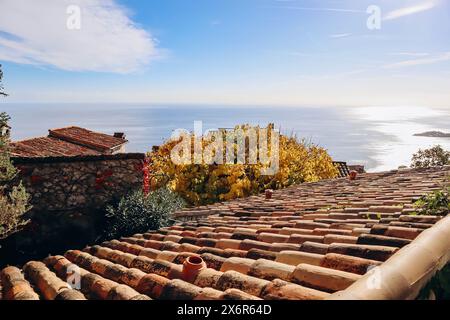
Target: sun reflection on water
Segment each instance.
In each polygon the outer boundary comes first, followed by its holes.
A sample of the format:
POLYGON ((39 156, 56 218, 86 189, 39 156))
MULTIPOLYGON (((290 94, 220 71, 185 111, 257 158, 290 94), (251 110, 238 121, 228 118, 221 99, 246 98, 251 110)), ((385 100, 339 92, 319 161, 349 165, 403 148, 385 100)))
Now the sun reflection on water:
POLYGON ((430 131, 435 131, 450 132, 450 110, 437 109, 422 107, 366 107, 352 109, 351 113, 356 118, 367 121, 367 125, 373 130, 382 133, 387 136, 387 140, 382 140, 369 142, 367 148, 373 151, 373 160, 377 163, 376 167, 370 168, 371 172, 395 169, 402 165, 409 165, 413 153, 420 149, 428 148, 434 145, 439 144, 450 150, 450 138, 419 137, 414 134, 430 131), (446 127, 438 127, 432 119, 449 119, 446 123, 446 127))

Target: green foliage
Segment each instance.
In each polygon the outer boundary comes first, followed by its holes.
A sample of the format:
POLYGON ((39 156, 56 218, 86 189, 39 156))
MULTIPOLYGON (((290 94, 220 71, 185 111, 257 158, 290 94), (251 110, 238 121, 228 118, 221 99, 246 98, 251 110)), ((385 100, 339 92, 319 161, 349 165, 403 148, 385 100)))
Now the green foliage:
POLYGON ((167 188, 161 188, 146 195, 141 191, 135 191, 122 198, 117 205, 109 205, 106 210, 107 226, 104 232, 104 238, 109 239, 124 236, 128 236, 137 233, 142 233, 151 230, 155 230, 168 225, 173 212, 182 208, 185 204, 181 197, 167 188))
POLYGON ((423 196, 413 204, 416 208, 416 214, 421 215, 430 215, 445 216, 449 213, 450 209, 450 198, 449 200, 450 187, 446 190, 442 190, 436 191, 427 195, 423 196))
POLYGON ((11 118, 3 111, 0 115, 0 182, 2 187, 6 182, 13 180, 17 173, 16 169, 13 165, 10 160, 9 139, 9 135, 8 130, 9 132, 8 122, 11 118))
POLYGON ((15 185, 14 182, 17 174, 17 170, 13 165, 10 158, 9 141, 9 131, 8 122, 10 118, 6 113, 0 113, 0 239, 3 239, 20 230, 20 229, 29 222, 24 219, 24 214, 31 208, 28 206, 29 196, 21 183, 15 185))
POLYGON ((21 183, 17 186, 13 186, 11 191, 6 194, 0 194, 0 239, 3 239, 18 231, 30 221, 23 219, 24 214, 31 208, 28 206, 29 196, 22 184, 21 183))
POLYGON ((439 144, 431 148, 423 150, 419 150, 418 152, 413 155, 412 160, 411 167, 416 168, 426 168, 446 165, 450 164, 450 152, 443 149, 439 144))

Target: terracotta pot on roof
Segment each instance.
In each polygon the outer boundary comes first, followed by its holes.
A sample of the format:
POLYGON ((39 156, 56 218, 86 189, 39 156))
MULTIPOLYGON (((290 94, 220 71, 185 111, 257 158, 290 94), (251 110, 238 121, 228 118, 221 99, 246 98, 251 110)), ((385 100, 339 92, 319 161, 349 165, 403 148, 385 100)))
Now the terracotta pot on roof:
POLYGON ((353 170, 351 171, 350 171, 349 175, 349 179, 351 180, 355 180, 357 176, 358 172, 354 170, 353 170))
POLYGON ((189 257, 184 261, 183 266, 183 280, 184 280, 191 283, 194 282, 200 271, 201 271, 207 268, 206 264, 200 256, 195 255, 189 257))

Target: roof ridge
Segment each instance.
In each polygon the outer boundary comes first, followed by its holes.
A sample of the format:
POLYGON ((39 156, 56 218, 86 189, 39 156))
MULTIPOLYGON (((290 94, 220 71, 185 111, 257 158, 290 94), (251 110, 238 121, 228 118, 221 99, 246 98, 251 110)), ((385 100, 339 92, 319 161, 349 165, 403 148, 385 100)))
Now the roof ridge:
POLYGON ((408 245, 402 248, 381 265, 376 267, 375 271, 369 272, 346 289, 335 293, 327 298, 334 300, 352 300, 356 299, 371 300, 380 300, 389 299, 393 300, 408 299, 415 299, 418 295, 420 291, 432 277, 448 263, 450 259, 450 214, 439 221, 432 227, 425 230, 420 234, 408 245), (421 259, 417 259, 420 255, 421 259))
POLYGON ((79 155, 84 155, 88 153, 96 153, 111 154, 117 152, 128 140, 104 133, 76 126, 68 126, 63 128, 49 129, 47 136, 40 136, 12 142, 12 147, 18 152, 12 152, 18 156, 40 156, 79 155))

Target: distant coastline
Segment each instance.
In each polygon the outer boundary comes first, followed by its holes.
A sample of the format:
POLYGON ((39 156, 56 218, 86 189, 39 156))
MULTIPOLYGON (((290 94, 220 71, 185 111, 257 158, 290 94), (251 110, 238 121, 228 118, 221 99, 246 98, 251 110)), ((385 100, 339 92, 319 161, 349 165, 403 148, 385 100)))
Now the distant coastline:
POLYGON ((414 136, 431 137, 448 138, 450 138, 450 133, 446 133, 439 131, 430 131, 422 133, 414 134, 414 136))
MULTIPOLYGON (((233 108, 217 105, 212 109, 187 105, 178 106, 161 104, 147 108, 142 104, 121 104, 110 105, 103 103, 82 104, 72 103, 59 107, 55 104, 26 104, 0 103, 0 110, 5 111, 11 116, 12 140, 19 140, 47 135, 49 129, 74 125, 83 126, 92 130, 112 134, 116 132, 125 132, 130 142, 127 146, 127 152, 148 152, 153 145, 160 145, 171 136, 173 131, 180 128, 193 130, 194 121, 202 120, 204 130, 225 127, 234 127, 235 123, 266 124, 272 121, 281 128, 282 133, 289 135, 293 132, 300 138, 304 137, 327 148, 334 159, 356 163, 364 164, 368 172, 391 170, 410 163, 411 155, 421 149, 427 149, 434 139, 446 150, 450 149, 450 138, 414 138, 413 134, 432 130, 450 132, 448 125, 450 108, 438 113, 429 114, 423 109, 415 110, 413 116, 406 122, 401 118, 386 119, 385 114, 389 108, 359 108, 347 107, 319 108, 299 107, 294 109, 289 107, 277 106, 257 109, 244 106, 233 108), (386 126, 377 126, 382 119, 386 126), (411 126, 416 129, 409 131, 411 126)), ((409 108, 404 108, 400 114, 407 114, 409 108)))

